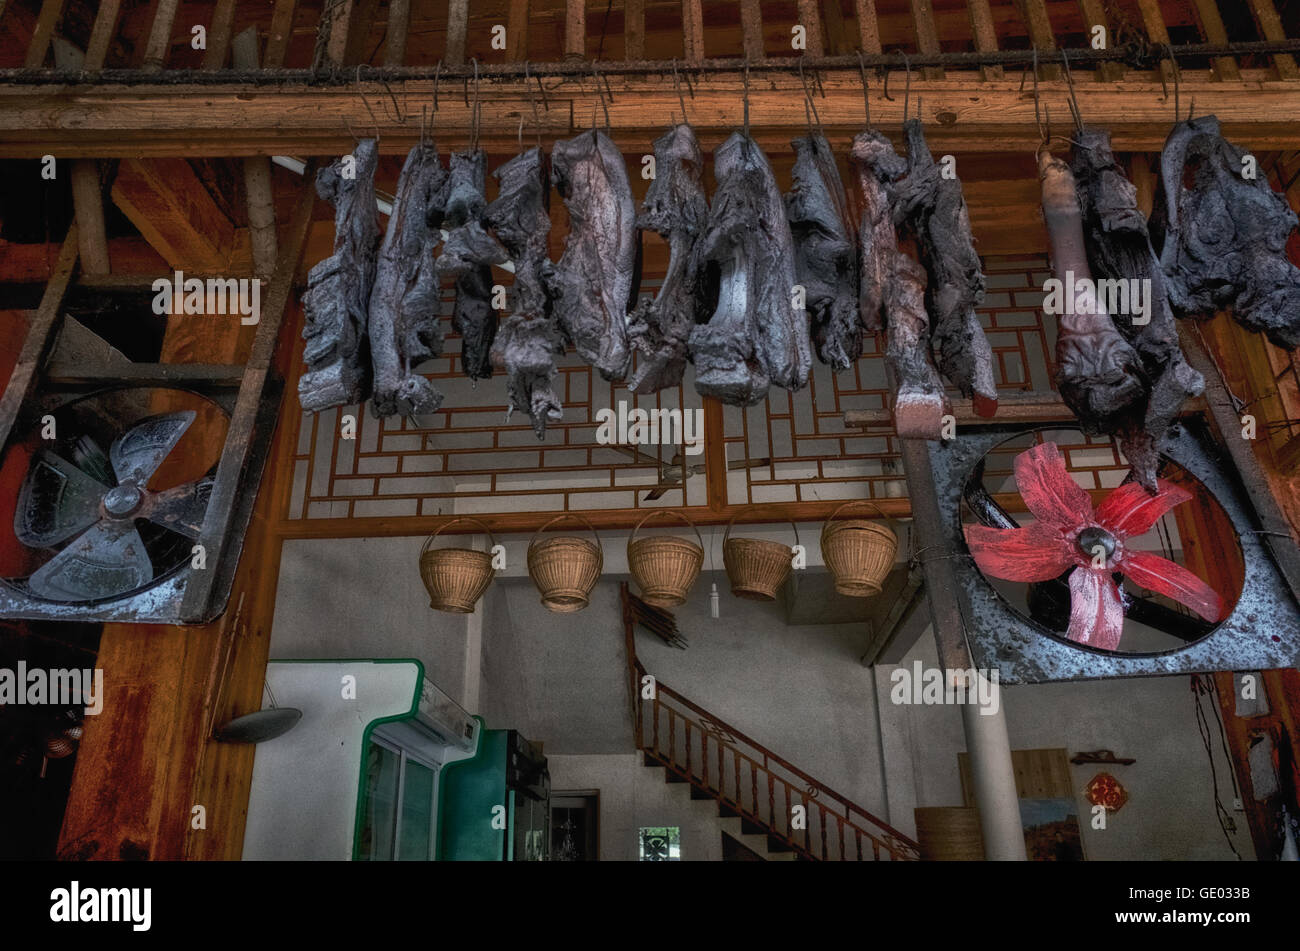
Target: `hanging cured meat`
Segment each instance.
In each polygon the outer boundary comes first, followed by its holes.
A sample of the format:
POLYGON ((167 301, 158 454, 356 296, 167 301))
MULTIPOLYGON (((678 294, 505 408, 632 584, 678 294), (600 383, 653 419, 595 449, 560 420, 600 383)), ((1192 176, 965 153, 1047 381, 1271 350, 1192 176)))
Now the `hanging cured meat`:
POLYGON ((637 226, 642 230, 655 230, 668 242, 670 255, 664 280, 654 299, 641 301, 629 318, 628 333, 638 358, 629 389, 642 395, 680 384, 689 355, 688 341, 694 326, 706 318, 705 292, 697 248, 707 223, 708 205, 702 183, 702 155, 691 126, 682 123, 667 131, 654 142, 656 176, 649 186, 637 226))
POLYGON ((374 184, 378 153, 375 139, 361 140, 352 154, 319 171, 315 185, 318 194, 335 205, 335 236, 333 253, 310 269, 307 289, 302 299, 306 319, 304 361, 308 367, 298 382, 299 398, 303 410, 313 411, 362 402, 370 396, 372 378, 367 331, 369 298, 374 280, 379 229, 374 184))
POLYGON ((1112 285, 1130 305, 1111 308, 1113 324, 1139 354, 1150 385, 1141 429, 1131 425, 1123 435, 1125 455, 1142 485, 1155 489, 1159 447, 1185 400, 1203 393, 1205 379, 1187 364, 1179 344, 1174 316, 1168 302, 1163 274, 1150 242, 1146 219, 1137 206, 1137 192, 1114 160, 1108 131, 1086 128, 1077 131, 1071 161, 1082 215, 1087 256, 1100 298, 1101 281, 1124 282, 1112 285))
POLYGON ((564 352, 561 330, 550 316, 550 305, 546 289, 552 265, 547 256, 547 238, 551 224, 548 210, 549 176, 546 159, 540 148, 533 147, 503 165, 494 173, 500 184, 498 197, 485 209, 483 220, 505 247, 514 263, 513 313, 501 323, 491 350, 492 363, 508 371, 507 388, 512 408, 528 413, 539 440, 544 438, 547 423, 562 419, 561 403, 552 386, 557 372, 554 358, 564 352))
POLYGON ((1064 400, 1088 432, 1117 434, 1138 478, 1154 492, 1154 458, 1144 426, 1148 386, 1140 355, 1118 330, 1096 298, 1084 243, 1083 222, 1074 178, 1067 164, 1043 149, 1039 157, 1043 213, 1050 241, 1052 271, 1068 290, 1062 295, 1068 298, 1058 317, 1057 359, 1057 385, 1064 400))
POLYGON ((442 351, 442 334, 438 304, 439 290, 435 274, 433 251, 441 239, 440 229, 447 198, 448 177, 434 147, 421 144, 412 148, 401 171, 387 231, 380 251, 374 288, 371 294, 369 316, 374 379, 372 411, 375 416, 428 414, 440 407, 444 395, 424 377, 413 371, 419 364, 442 351))
POLYGON ((861 354, 862 344, 858 297, 858 249, 853 217, 835 159, 825 138, 815 133, 792 141, 796 156, 792 174, 793 186, 785 201, 795 249, 796 277, 805 290, 806 309, 811 321, 812 341, 818 358, 837 372, 849 368, 861 354))
POLYGON ((1248 329, 1262 331, 1277 345, 1291 350, 1300 345, 1300 271, 1287 259, 1286 244, 1298 221, 1283 194, 1273 191, 1261 168, 1251 177, 1243 177, 1256 165, 1254 158, 1221 137, 1217 117, 1206 116, 1178 124, 1167 140, 1161 159, 1161 196, 1152 219, 1171 304, 1180 317, 1206 317, 1230 307, 1235 319, 1248 329))
POLYGON ((490 351, 497 332, 497 318, 491 304, 492 285, 491 265, 502 265, 509 260, 507 252, 493 236, 484 229, 481 219, 486 207, 485 184, 487 157, 482 150, 454 153, 451 158, 447 205, 443 223, 446 238, 435 266, 439 281, 454 279, 456 293, 452 324, 462 338, 462 363, 464 374, 474 380, 485 379, 492 375, 490 351))
POLYGON ((859 230, 861 248, 859 310, 862 328, 872 333, 882 328, 882 309, 888 320, 886 357, 898 381, 894 412, 896 430, 901 437, 938 439, 943 415, 946 409, 942 383, 930 352, 930 322, 925 306, 925 273, 918 263, 899 250, 888 190, 906 172, 906 164, 886 137, 872 130, 855 136, 850 158, 858 174, 862 212, 859 230))
POLYGON ((735 133, 715 152, 715 173, 718 184, 700 252, 707 266, 718 268, 720 282, 715 310, 707 323, 696 327, 690 338, 698 392, 733 405, 753 405, 763 399, 770 383, 794 390, 805 386, 812 363, 806 318, 794 310, 791 299, 795 278, 793 243, 784 204, 768 162, 758 145, 742 133, 735 133))
POLYGON ((594 130, 555 144, 551 155, 554 183, 569 213, 570 229, 561 258, 555 266, 550 287, 561 326, 583 360, 598 370, 605 380, 622 380, 632 357, 628 339, 628 311, 635 303, 640 267, 640 236, 636 226, 635 205, 621 152, 604 133, 594 130))
POLYGON ((992 353, 975 310, 984 297, 985 281, 974 244, 960 181, 954 175, 947 178, 930 153, 920 119, 911 119, 903 125, 908 149, 908 174, 894 189, 894 221, 916 240, 920 259, 928 275, 925 303, 933 321, 932 342, 941 371, 965 396, 971 397, 977 414, 987 417, 995 414, 997 401, 992 364, 992 353))

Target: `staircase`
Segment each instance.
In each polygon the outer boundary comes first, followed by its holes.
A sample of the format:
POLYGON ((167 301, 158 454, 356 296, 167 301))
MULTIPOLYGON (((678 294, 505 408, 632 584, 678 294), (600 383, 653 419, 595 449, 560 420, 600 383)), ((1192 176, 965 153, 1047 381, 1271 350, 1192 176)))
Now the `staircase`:
POLYGON ((667 782, 689 785, 691 799, 715 799, 725 835, 762 860, 866 861, 919 859, 919 844, 655 679, 652 690, 634 648, 638 600, 623 586, 623 612, 634 735, 646 766, 662 767, 667 782))

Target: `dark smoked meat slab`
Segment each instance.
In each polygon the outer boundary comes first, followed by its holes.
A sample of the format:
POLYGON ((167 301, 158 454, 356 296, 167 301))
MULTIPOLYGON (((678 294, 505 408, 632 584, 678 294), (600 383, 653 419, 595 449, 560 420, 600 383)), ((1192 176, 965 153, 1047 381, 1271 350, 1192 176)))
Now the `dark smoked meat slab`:
POLYGON ((629 318, 628 334, 637 356, 636 367, 628 387, 637 394, 647 394, 680 384, 689 355, 688 343, 693 327, 707 317, 703 279, 697 248, 707 223, 708 205, 702 183, 703 157, 691 126, 682 123, 665 132, 654 143, 656 174, 648 189, 637 225, 641 230, 654 230, 668 242, 670 254, 664 281, 654 298, 641 300, 629 318))
POLYGON ((433 251, 441 239, 440 227, 447 198, 448 176, 432 146, 419 144, 411 149, 401 172, 387 230, 380 251, 376 278, 370 301, 370 338, 375 377, 371 411, 376 416, 432 414, 441 404, 444 395, 413 369, 442 350, 438 282, 435 275, 433 251))
POLYGON ((894 222, 915 238, 920 259, 928 275, 926 302, 932 321, 932 342, 941 371, 966 397, 971 397, 977 414, 987 417, 994 415, 997 403, 991 350, 975 310, 984 297, 985 281, 974 244, 960 181, 955 176, 947 179, 929 151, 920 119, 911 119, 904 126, 908 152, 908 176, 894 188, 894 222))
POLYGON ((378 153, 375 139, 360 141, 350 158, 338 160, 318 173, 315 185, 318 196, 335 204, 335 236, 333 253, 310 269, 307 289, 302 299, 306 318, 304 360, 307 366, 298 386, 301 408, 311 411, 364 402, 370 396, 372 380, 367 332, 369 298, 374 280, 379 229, 374 184, 378 153), (352 175, 344 177, 345 164, 352 165, 352 175))
POLYGON ((500 182, 498 197, 484 210, 484 222, 507 249, 514 264, 513 313, 501 323, 492 347, 492 363, 505 369, 511 408, 528 413, 538 439, 544 438, 547 422, 557 422, 562 418, 561 402, 554 390, 555 357, 565 352, 559 326, 551 319, 547 285, 552 265, 547 256, 550 217, 548 210, 550 181, 546 158, 539 147, 525 151, 498 168, 494 174, 500 182))
POLYGON ((1300 270, 1287 259, 1286 245, 1298 222, 1284 195, 1272 189, 1261 166, 1253 179, 1243 177, 1248 153, 1221 138, 1218 119, 1210 115, 1178 124, 1166 141, 1161 161, 1161 191, 1152 221, 1172 307, 1179 317, 1208 317, 1220 310, 1230 308, 1235 319, 1248 329, 1265 332, 1276 345, 1290 350, 1300 346, 1300 270), (1190 187, 1185 187, 1185 178, 1190 174, 1190 187))
POLYGON ((443 225, 446 236, 435 265, 438 281, 454 280, 456 292, 452 324, 463 339, 461 360, 464 374, 473 380, 485 379, 493 375, 490 351, 497 331, 497 318, 491 304, 492 286, 491 265, 502 265, 509 260, 507 252, 496 239, 484 229, 481 219, 486 207, 485 188, 487 157, 481 150, 454 153, 451 157, 447 205, 443 225))
POLYGON ((796 154, 792 175, 793 185, 785 200, 795 248, 797 280, 805 289, 806 309, 810 319, 812 339, 817 358, 837 372, 847 369, 861 356, 862 342, 858 300, 858 249, 853 217, 833 153, 824 137, 814 134, 791 141, 796 154))
POLYGON ((1071 313, 1059 313, 1056 353, 1058 390, 1087 432, 1117 434, 1139 480, 1153 472, 1154 462, 1142 455, 1150 452, 1144 426, 1148 386, 1141 358, 1089 290, 1091 278, 1083 231, 1083 222, 1075 181, 1068 165, 1044 149, 1039 157, 1043 212, 1051 248, 1051 265, 1055 277, 1065 283, 1069 272, 1073 273, 1075 295, 1071 313))
POLYGON ((1174 315, 1168 301, 1163 274, 1151 244, 1146 219, 1138 207, 1137 193, 1114 159, 1108 131, 1086 128, 1075 134, 1071 164, 1082 214, 1087 257, 1094 279, 1142 281, 1149 289, 1147 323, 1134 323, 1135 313, 1111 313, 1116 328, 1139 353, 1150 385, 1142 428, 1131 426, 1123 436, 1125 455, 1142 485, 1155 489, 1159 447, 1186 399, 1198 396, 1204 391, 1204 378, 1187 364, 1178 340, 1174 315))
POLYGON ((603 132, 593 130, 554 144, 551 157, 553 179, 569 213, 570 228, 561 258, 554 268, 550 289, 561 327, 584 361, 596 368, 605 380, 623 380, 632 357, 628 339, 628 311, 635 303, 640 266, 640 235, 636 225, 635 204, 621 152, 603 132))
POLYGON ((793 308, 791 299, 795 280, 793 241, 782 198, 768 162, 758 145, 742 133, 734 133, 716 151, 714 165, 717 187, 700 251, 706 266, 718 268, 719 280, 716 308, 707 323, 696 326, 689 341, 696 369, 695 384, 699 393, 733 405, 754 405, 764 398, 770 383, 796 391, 805 385, 812 365, 807 320, 793 308))
POLYGON ((850 157, 858 177, 862 210, 858 235, 861 244, 859 310, 863 330, 874 332, 882 329, 882 311, 888 321, 886 357, 897 380, 894 414, 896 431, 902 437, 938 439, 946 407, 943 385, 930 353, 930 322, 925 306, 925 273, 919 264, 899 250, 888 190, 906 172, 906 164, 886 137, 872 130, 855 136, 850 157))

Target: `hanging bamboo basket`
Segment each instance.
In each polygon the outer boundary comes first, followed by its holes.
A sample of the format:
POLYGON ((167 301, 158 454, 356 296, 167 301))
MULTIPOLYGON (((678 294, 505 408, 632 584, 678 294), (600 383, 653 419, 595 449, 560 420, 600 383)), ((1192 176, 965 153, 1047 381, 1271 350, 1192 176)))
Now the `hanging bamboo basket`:
POLYGON ((634 528, 627 547, 628 568, 641 591, 642 600, 656 607, 673 607, 685 603, 690 590, 698 578, 702 566, 704 553, 702 539, 693 521, 681 511, 662 509, 647 514, 634 528), (646 521, 659 514, 672 514, 686 521, 696 533, 699 543, 673 536, 649 536, 637 539, 637 532, 646 521))
MULTIPOLYGON (((744 537, 730 538, 729 534, 740 511, 728 523, 724 533, 723 550, 724 565, 730 582, 733 595, 744 599, 768 602, 774 601, 791 573, 793 552, 791 547, 766 539, 744 537)), ((798 531, 795 525, 795 537, 798 544, 798 531)))
POLYGON ((565 513, 547 522, 536 531, 526 552, 529 575, 541 594, 541 602, 548 610, 558 613, 578 612, 588 606, 590 592, 599 578, 603 567, 603 551, 598 534, 590 521, 575 513, 565 513), (595 544, 585 538, 568 536, 555 536, 539 541, 539 537, 546 528, 566 518, 576 519, 587 526, 596 540, 595 544))
POLYGON ((863 506, 873 508, 883 518, 887 517, 874 503, 864 500, 855 500, 839 506, 828 518, 823 527, 821 538, 821 547, 824 561, 834 580, 836 592, 853 597, 871 597, 880 593, 885 579, 893 566, 897 548, 897 536, 885 523, 861 519, 848 519, 838 522, 833 521, 839 513, 850 507, 863 506))
POLYGON ((489 539, 489 549, 496 545, 491 532, 483 521, 470 517, 454 518, 442 526, 426 540, 421 550, 419 561, 421 577, 430 597, 430 607, 436 610, 459 614, 471 613, 493 579, 492 557, 490 552, 461 548, 430 549, 429 547, 441 531, 459 522, 472 522, 482 527, 489 539))

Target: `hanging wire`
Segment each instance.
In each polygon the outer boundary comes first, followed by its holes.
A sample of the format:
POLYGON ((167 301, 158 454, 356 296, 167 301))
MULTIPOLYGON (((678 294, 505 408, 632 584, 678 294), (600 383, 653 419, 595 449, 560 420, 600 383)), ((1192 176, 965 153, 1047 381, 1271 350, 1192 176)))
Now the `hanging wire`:
POLYGON ((433 107, 434 121, 436 125, 436 116, 438 109, 438 102, 440 82, 440 78, 443 64, 441 58, 437 64, 435 71, 433 91, 433 107))
MULTIPOLYGON (((537 106, 537 100, 528 82, 529 74, 529 66, 528 61, 525 61, 525 87, 528 91, 530 104, 537 138, 537 147, 541 148, 541 126, 540 115, 537 106)), ((540 76, 538 82, 540 86, 540 76)))
MULTIPOLYGON (((612 91, 609 86, 607 78, 605 79, 602 90, 602 78, 597 69, 596 63, 593 59, 591 68, 596 87, 597 94, 604 114, 606 133, 610 131, 611 127, 606 94, 609 93, 608 98, 612 101, 612 91)), ((595 114, 593 108, 593 131, 595 127, 595 114)))
POLYGON ((910 91, 910 62, 906 53, 904 53, 905 79, 904 118, 904 123, 908 122, 909 113, 910 91))
POLYGON ((743 131, 747 141, 749 137, 750 125, 749 78, 749 61, 747 56, 745 62, 743 78, 743 131))
POLYGON ((1069 108, 1075 124, 1076 132, 1082 132, 1084 127, 1069 67, 1067 51, 1062 49, 1061 54, 1064 71, 1064 77, 1066 81, 1069 97, 1069 108))
POLYGON ((682 120, 683 124, 689 125, 685 101, 680 82, 677 66, 677 59, 673 60, 672 70, 674 87, 677 93, 682 112, 682 120))
POLYGON ((861 49, 858 53, 859 69, 862 85, 864 101, 864 108, 865 124, 869 128, 871 124, 869 88, 865 63, 861 49))
POLYGON ((806 119, 810 137, 813 132, 813 120, 816 119, 816 127, 818 134, 823 134, 822 125, 808 85, 805 79, 803 59, 801 57, 798 71, 801 84, 803 88, 806 119))
POLYGON ((481 112, 480 83, 477 60, 472 58, 474 70, 473 78, 474 82, 474 96, 471 117, 471 151, 477 150, 479 145, 481 112))

